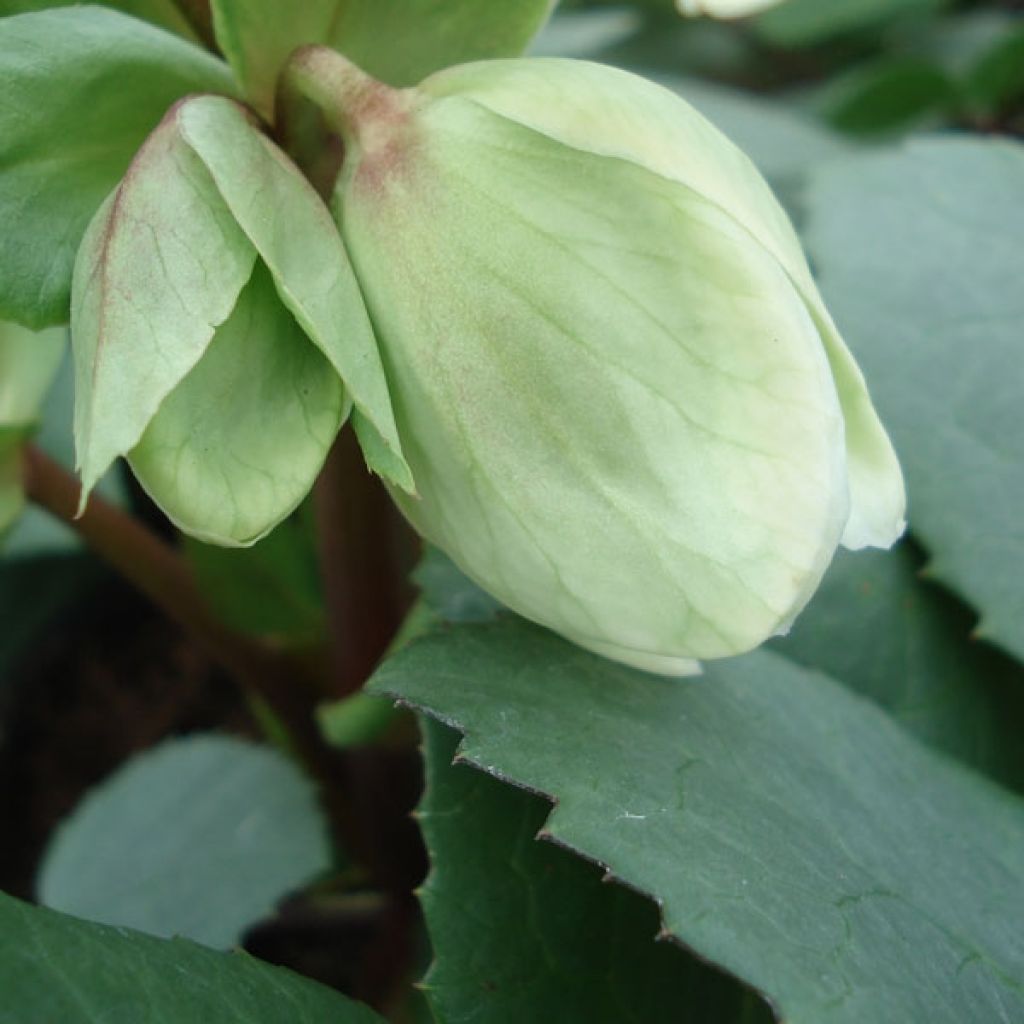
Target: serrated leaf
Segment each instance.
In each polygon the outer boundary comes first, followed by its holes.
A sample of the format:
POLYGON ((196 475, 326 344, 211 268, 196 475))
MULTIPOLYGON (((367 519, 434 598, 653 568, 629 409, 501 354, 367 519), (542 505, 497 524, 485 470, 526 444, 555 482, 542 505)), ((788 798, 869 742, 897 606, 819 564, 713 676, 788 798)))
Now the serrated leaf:
POLYGON ((240 941, 244 930, 268 914, 281 898, 325 872, 331 861, 325 823, 310 784, 293 764, 271 749, 224 736, 203 736, 168 741, 135 757, 90 793, 56 832, 44 856, 38 882, 39 898, 44 905, 96 922, 131 927, 163 938, 178 935, 222 949, 240 941))
POLYGON ((402 452, 384 371, 373 330, 350 262, 328 208, 287 156, 253 127, 240 106, 226 99, 209 97, 192 100, 182 108, 180 122, 184 139, 207 167, 226 205, 271 272, 281 299, 334 367, 354 401, 360 435, 371 434, 371 445, 363 444, 372 469, 404 489, 412 492, 412 477, 402 452))
POLYGON ((265 114, 273 113, 277 77, 288 56, 301 44, 322 43, 336 47, 374 76, 396 85, 410 85, 442 67, 477 59, 517 55, 523 51, 550 11, 552 0, 518 0, 513 4, 496 4, 486 0, 334 0, 306 0, 300 5, 283 5, 272 0, 212 0, 217 41, 254 104, 265 114))
POLYGON ((257 253, 224 204, 204 165, 180 136, 180 105, 175 105, 142 147, 120 185, 104 202, 90 224, 76 260, 72 304, 72 338, 76 369, 75 439, 84 497, 115 458, 133 450, 162 403, 199 361, 216 332, 232 312, 242 289, 251 276, 257 253))
MULTIPOLYGON (((173 0, 99 0, 99 6, 107 7, 148 22, 175 33, 192 42, 199 42, 191 25, 176 5, 173 0)), ((48 9, 67 7, 78 4, 80 0, 0 0, 0 17, 48 9)))
POLYGON ((767 1007, 752 993, 668 943, 653 941, 659 926, 657 908, 637 894, 619 886, 602 884, 600 871, 563 850, 534 840, 550 809, 546 802, 462 764, 451 765, 458 735, 435 721, 423 718, 427 784, 417 815, 430 856, 431 872, 419 893, 436 958, 422 986, 438 1020, 451 1024, 476 1021, 499 1024, 544 1020, 616 1024, 626 1021, 670 1024, 772 1020, 767 1007))
POLYGON ((228 546, 246 546, 260 539, 298 506, 311 488, 349 408, 340 380, 280 301, 266 267, 258 262, 229 317, 219 326, 201 359, 162 403, 127 459, 139 480, 172 521, 185 532, 203 541, 228 546))
POLYGON ((0 1024, 109 1024, 113 1020, 142 1024, 195 1024, 196 1020, 224 1024, 312 1024, 383 1024, 383 1020, 366 1007, 320 984, 241 953, 220 953, 181 939, 163 940, 121 929, 84 922, 44 908, 34 907, 0 893, 0 1024))
POLYGON ((987 1024, 1024 1015, 1024 894, 1019 883, 1024 866, 1024 803, 918 744, 879 710, 821 674, 810 673, 768 651, 710 664, 699 679, 665 681, 587 654, 535 627, 510 619, 487 625, 452 627, 414 642, 381 667, 370 692, 392 694, 465 732, 461 756, 487 771, 558 801, 545 829, 553 838, 607 867, 615 877, 660 901, 667 930, 703 956, 767 994, 789 1024, 862 1024, 867 1020, 987 1024))
POLYGON ((911 526, 934 557, 933 573, 964 596, 982 615, 984 634, 1019 657, 1024 655, 1024 527, 1019 513, 1024 503, 1024 363, 1019 352, 1024 305, 1018 272, 1024 258, 1024 146, 1012 142, 947 138, 915 142, 900 149, 825 168, 813 177, 807 200, 807 237, 831 308, 872 385, 875 402, 893 438, 908 481, 911 526))
POLYGON ((822 671, 880 705, 918 738, 1015 787, 1024 783, 1024 749, 1020 741, 1020 724, 1024 717, 1024 668, 989 645, 970 641, 971 611, 920 577, 921 557, 907 541, 892 551, 839 552, 818 591, 787 636, 771 645, 799 664, 822 671))
POLYGON ((135 151, 175 100, 195 91, 232 93, 235 89, 227 66, 206 52, 155 27, 111 10, 98 7, 71 7, 0 18, 0 131, 5 153, 0 178, 0 316, 36 327, 66 322, 74 256, 89 220, 125 171, 135 151))

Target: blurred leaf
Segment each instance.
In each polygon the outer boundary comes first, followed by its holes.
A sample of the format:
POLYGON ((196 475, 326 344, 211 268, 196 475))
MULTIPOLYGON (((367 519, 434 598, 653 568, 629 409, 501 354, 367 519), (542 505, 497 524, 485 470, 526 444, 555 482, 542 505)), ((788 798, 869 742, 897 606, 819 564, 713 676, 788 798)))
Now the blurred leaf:
POLYGON ((53 837, 44 857, 37 885, 42 904, 97 922, 132 927, 161 937, 180 935, 217 948, 239 943, 245 929, 271 913, 279 900, 324 872, 331 863, 325 823, 310 784, 292 763, 272 750, 224 736, 207 735, 169 741, 132 759, 86 797, 53 837))
POLYGON ((857 151, 855 144, 839 135, 801 111, 781 101, 695 79, 653 75, 654 79, 674 90, 710 120, 749 156, 774 187, 785 194, 794 191, 814 165, 822 161, 841 158, 857 151))
POLYGON ((234 87, 227 67, 202 50, 151 25, 101 7, 68 7, 0 19, 0 134, 7 154, 0 172, 0 316, 36 327, 67 321, 72 264, 83 232, 96 210, 127 169, 130 158, 172 102, 189 92, 231 92, 234 87))
POLYGON ((451 622, 482 622, 492 620, 496 615, 505 610, 503 605, 467 578, 445 553, 432 546, 427 546, 422 559, 413 574, 412 579, 420 589, 427 603, 445 620, 451 622))
POLYGON ((836 129, 855 135, 871 135, 910 129, 928 117, 936 118, 949 107, 955 92, 953 82, 935 62, 927 58, 910 56, 885 56, 831 81, 824 89, 820 102, 826 120, 836 129))
POLYGON ((37 419, 42 402, 51 385, 63 359, 67 342, 67 334, 63 328, 53 328, 35 332, 15 324, 0 321, 0 426, 29 426, 37 419))
POLYGON ((463 759, 557 802, 543 833, 605 866, 613 876, 659 901, 667 931, 702 956, 764 992, 790 1024, 926 1020, 931 1024, 987 1024, 1024 1015, 1024 888, 1024 802, 916 743, 879 710, 828 679, 767 651, 709 664, 702 678, 668 681, 605 661, 519 620, 451 627, 414 642, 382 665, 369 689, 398 697, 464 732, 463 759))
POLYGON ((757 34, 767 42, 783 48, 801 48, 815 46, 841 36, 879 28, 901 20, 936 14, 948 5, 952 0, 828 0, 787 0, 780 5, 758 16, 753 23, 757 34))
MULTIPOLYGON (((98 5, 114 9, 174 32, 192 42, 199 42, 190 24, 172 0, 98 0, 98 5)), ((79 4, 81 0, 0 0, 0 17, 53 8, 69 7, 79 4)))
MULTIPOLYGON (((97 570, 93 562, 85 557, 49 557, 45 558, 4 559, 0 565, 0 708, 7 690, 17 681, 14 670, 24 655, 46 639, 53 619, 83 594, 97 579, 97 570)), ((3 740, 3 729, 0 723, 0 746, 3 740)))
POLYGON ((287 518, 265 538, 249 548, 227 548, 209 545, 189 539, 185 548, 202 592, 219 618, 234 629, 256 635, 277 638, 299 646, 313 645, 321 638, 324 627, 324 609, 316 559, 315 542, 304 516, 287 518))
POLYGON ((289 54, 302 43, 323 43, 336 47, 374 76, 395 85, 411 85, 441 67, 482 58, 517 55, 522 52, 548 15, 552 0, 519 0, 512 4, 496 4, 488 0, 352 0, 305 0, 299 5, 282 4, 274 0, 212 0, 217 41, 252 101, 265 114, 272 114, 277 78, 289 54))
POLYGON ((198 1020, 219 1024, 307 1024, 383 1024, 383 1019, 337 992, 294 973, 253 959, 244 953, 219 953, 180 939, 170 941, 82 921, 0 895, 0 1024, 195 1024, 198 1020))
POLYGON ((1016 29, 998 40, 992 47, 982 55, 969 71, 964 88, 966 99, 973 106, 988 112, 996 111, 1005 105, 1024 97, 1024 24, 1018 19, 1016 29))
POLYGON ((347 401, 340 380, 280 300, 266 266, 258 262, 228 318, 221 323, 200 360, 162 402, 127 459, 144 487, 178 528, 202 540, 229 546, 244 546, 265 536, 306 497, 343 422, 347 401))
POLYGON ((371 469, 405 490, 412 491, 412 475, 402 453, 387 383, 373 330, 355 274, 330 211, 289 158, 251 125, 240 106, 224 99, 206 98, 189 103, 181 112, 181 128, 187 143, 205 164, 228 208, 271 272, 279 297, 311 340, 332 364, 355 405, 353 425, 363 445, 371 469))
POLYGON ((808 239, 830 307, 862 366, 883 419, 891 433, 908 479, 910 524, 933 557, 928 572, 960 592, 981 614, 980 632, 1020 657, 1024 657, 1024 450, 1024 368, 1020 340, 1024 308, 1019 272, 1024 260, 1024 146, 1009 142, 947 138, 916 142, 897 151, 859 158, 824 168, 813 177, 808 199, 808 239))
POLYGON ((919 577, 920 558, 907 541, 892 551, 839 552, 814 599, 797 620, 789 637, 774 641, 772 646, 807 669, 818 669, 879 704, 920 739, 1014 786, 1024 785, 1024 747, 1019 740, 1024 714, 1024 669, 988 645, 967 640, 974 620, 970 610, 919 577))
POLYGON ((588 10, 584 11, 558 10, 533 41, 529 51, 531 56, 547 56, 570 57, 581 59, 594 59, 609 47, 622 43, 634 35, 644 24, 641 12, 634 7, 616 7, 610 10, 588 10))
POLYGON ((458 734, 425 717, 426 790, 417 814, 430 855, 431 872, 419 892, 436 957, 423 985, 437 1020, 451 1023, 477 1021, 499 1024, 547 1020, 616 1024, 626 1021, 658 1022, 771 1021, 771 1013, 753 994, 669 943, 654 943, 660 923, 655 905, 624 887, 603 885, 599 869, 536 837, 551 809, 546 802, 467 766, 452 763, 458 734))
POLYGON ((371 744, 387 732, 395 720, 396 712, 391 701, 364 693, 358 692, 346 698, 321 705, 317 710, 317 722, 325 740, 333 747, 343 749, 371 744))
MULTIPOLYGON (((73 412, 74 373, 70 349, 66 347, 64 358, 51 388, 42 404, 39 423, 32 441, 70 470, 74 465, 73 412)), ((2 554, 5 560, 41 557, 77 551, 82 546, 79 538, 69 526, 38 507, 29 505, 4 539, 2 554)), ((97 483, 96 492, 116 504, 126 505, 127 494, 119 466, 115 466, 97 483)))
POLYGON ((21 454, 24 443, 29 439, 39 412, 39 407, 60 365, 66 344, 66 332, 62 329, 48 329, 37 333, 15 324, 0 321, 0 537, 19 519, 25 504, 21 476, 21 454))
POLYGON ((1000 43, 1020 22, 1020 16, 1007 11, 989 8, 978 8, 953 13, 936 20, 921 31, 907 32, 906 37, 900 36, 899 41, 907 51, 917 52, 938 62, 950 74, 958 78, 964 76, 975 64, 1000 43))

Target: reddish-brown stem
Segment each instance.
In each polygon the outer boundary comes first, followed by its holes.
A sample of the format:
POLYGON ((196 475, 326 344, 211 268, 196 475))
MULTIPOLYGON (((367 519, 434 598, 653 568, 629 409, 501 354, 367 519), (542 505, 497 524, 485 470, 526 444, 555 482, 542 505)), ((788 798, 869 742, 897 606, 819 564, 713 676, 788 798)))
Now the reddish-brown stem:
POLYGON ((352 430, 344 430, 334 444, 314 489, 321 563, 331 638, 331 692, 339 697, 351 694, 362 686, 382 656, 400 624, 406 603, 400 584, 402 576, 395 556, 392 527, 395 514, 385 490, 368 472, 352 430))
POLYGON ((24 488, 29 499, 72 527, 89 547, 146 596, 170 618, 182 626, 197 643, 242 686, 260 696, 284 724, 297 751, 314 773, 323 775, 327 751, 311 714, 310 681, 303 668, 289 657, 225 626, 209 609, 182 556, 133 517, 96 495, 91 496, 83 514, 76 518, 79 482, 65 469, 36 447, 29 445, 24 454, 24 488))

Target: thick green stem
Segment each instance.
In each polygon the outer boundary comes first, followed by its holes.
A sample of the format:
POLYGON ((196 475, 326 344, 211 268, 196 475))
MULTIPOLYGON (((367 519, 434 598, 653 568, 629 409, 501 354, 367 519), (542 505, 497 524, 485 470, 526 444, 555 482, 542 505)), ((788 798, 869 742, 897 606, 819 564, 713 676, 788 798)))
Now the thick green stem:
POLYGON ((312 45, 299 48, 291 57, 283 72, 281 89, 283 95, 299 93, 322 111, 329 124, 340 133, 348 146, 357 145, 366 128, 377 120, 405 110, 410 102, 410 91, 395 89, 373 78, 338 52, 326 46, 312 45))

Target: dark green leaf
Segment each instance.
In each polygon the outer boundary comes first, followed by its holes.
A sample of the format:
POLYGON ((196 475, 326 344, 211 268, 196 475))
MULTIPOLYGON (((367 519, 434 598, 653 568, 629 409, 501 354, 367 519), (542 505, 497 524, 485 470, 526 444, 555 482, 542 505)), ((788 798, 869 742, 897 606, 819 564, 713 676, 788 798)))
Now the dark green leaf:
POLYGON ((920 579, 920 557, 908 541, 891 551, 839 552, 816 595, 797 621, 788 637, 773 644, 789 658, 811 669, 821 670, 887 709, 900 723, 924 741, 1014 786, 1024 784, 1024 747, 1019 740, 1024 715, 1024 668, 988 645, 967 639, 974 621, 970 611, 944 592, 920 579))
POLYGON ((906 130, 921 123, 926 118, 937 118, 949 105, 954 94, 953 83, 939 66, 929 59, 909 56, 888 56, 851 72, 829 83, 820 102, 826 120, 837 129, 850 134, 863 136, 906 130))
POLYGON ((4 149, 0 182, 0 316, 36 327, 67 321, 72 264, 84 229, 102 201, 123 175, 135 151, 175 100, 194 91, 232 92, 234 88, 227 66, 202 50, 151 25, 101 7, 68 7, 0 19, 0 134, 4 149))
POLYGON ((417 814, 431 858, 431 872, 420 893, 436 959, 423 985, 438 1021, 453 1024, 481 1021, 497 1024, 547 1020, 593 1024, 669 1024, 771 1020, 771 1015, 754 995, 667 942, 654 943, 659 926, 657 907, 624 887, 603 885, 599 870, 551 844, 534 841, 551 808, 546 802, 466 766, 452 763, 457 735, 438 723, 423 718, 426 752, 426 791, 417 814))
POLYGON ((294 765, 272 750, 227 737, 208 736, 169 741, 134 758, 86 797, 55 835, 45 855, 37 886, 42 904, 97 922, 126 926, 167 938, 177 934, 217 948, 238 943, 245 929, 270 913, 280 899, 325 871, 331 861, 326 829, 311 786, 294 765))
POLYGON ((194 1024, 201 1021, 220 1024, 384 1024, 371 1010, 322 985, 239 953, 219 953, 180 939, 168 941, 117 928, 84 922, 44 908, 35 908, 0 893, 0 1024, 194 1024))
POLYGON ((545 833, 607 867, 612 875, 660 901, 666 929, 700 954, 766 993, 790 1024, 927 1020, 931 1024, 985 1024, 1024 1016, 1024 888, 1024 806, 1017 798, 922 747, 880 711, 830 680, 767 652, 710 664, 702 678, 670 681, 633 671, 581 651, 536 627, 509 619, 492 624, 452 627, 414 642, 381 667, 370 690, 395 695, 464 731, 463 758, 558 802, 545 833))
POLYGON ((432 546, 428 546, 422 559, 413 574, 413 579, 422 592, 428 604, 445 620, 451 622, 484 622, 492 619, 505 607, 495 599, 467 579, 446 554, 432 546))
POLYGON ((1019 22, 1013 30, 1009 31, 978 59, 968 74, 964 89, 967 100, 973 107, 988 112, 996 111, 1004 105, 1024 97, 1024 25, 1019 22))
MULTIPOLYGON (((98 0, 98 5, 111 8, 174 32, 191 41, 198 42, 195 32, 173 0, 98 0)), ((48 9, 77 5, 80 0, 0 0, 0 17, 48 9)))
POLYGON ((808 239, 832 311, 865 372, 876 403, 899 452, 908 482, 910 524, 934 558, 928 571, 957 590, 982 613, 981 632, 1020 657, 1024 656, 1024 461, 1024 362, 1021 358, 1020 334, 1024 311, 1019 269, 1024 261, 1024 147, 1010 142, 938 138, 826 168, 814 177, 808 198, 808 239))
POLYGON ((831 0, 827 3, 817 0, 786 0, 780 5, 761 14, 755 21, 755 29, 762 38, 777 46, 799 48, 817 45, 842 35, 876 29, 898 20, 936 13, 946 6, 951 0, 831 0))

